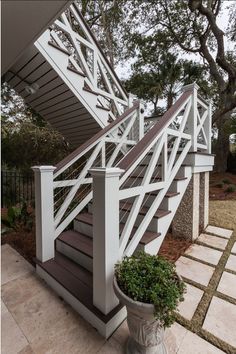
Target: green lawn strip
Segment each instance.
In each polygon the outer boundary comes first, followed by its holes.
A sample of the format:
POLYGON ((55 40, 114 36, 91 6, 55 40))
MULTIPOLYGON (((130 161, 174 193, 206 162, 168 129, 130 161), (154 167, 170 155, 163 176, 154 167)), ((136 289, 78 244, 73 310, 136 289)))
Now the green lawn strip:
POLYGON ((236 305, 236 299, 231 297, 232 296, 229 296, 218 291, 216 291, 215 296, 216 296, 222 299, 235 305, 236 305))
MULTIPOLYGON (((217 288, 223 273, 232 248, 236 239, 236 233, 235 231, 229 240, 225 249, 226 250, 219 250, 223 253, 218 263, 215 267, 214 272, 207 287, 205 287, 198 283, 194 281, 187 279, 183 278, 188 283, 199 288, 204 291, 204 293, 199 303, 191 321, 186 320, 179 314, 176 315, 178 323, 182 325, 186 328, 195 333, 220 349, 224 351, 228 354, 236 354, 236 349, 229 344, 218 338, 202 328, 205 318, 213 296, 219 295, 219 297, 234 304, 234 300, 232 298, 225 295, 217 292, 217 288)), ((183 255, 192 259, 210 266, 212 266, 212 264, 205 262, 194 257, 187 255, 183 255)))
POLYGON ((196 326, 190 321, 186 319, 179 314, 176 314, 176 322, 177 322, 185 328, 190 331, 194 333, 214 346, 228 354, 235 354, 235 348, 229 344, 222 340, 205 330, 200 327, 201 328, 196 328, 196 326))

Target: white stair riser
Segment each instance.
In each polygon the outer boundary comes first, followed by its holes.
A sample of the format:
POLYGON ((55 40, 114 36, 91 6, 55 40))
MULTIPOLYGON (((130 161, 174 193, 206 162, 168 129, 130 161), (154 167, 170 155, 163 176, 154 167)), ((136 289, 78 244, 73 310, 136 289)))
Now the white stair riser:
POLYGON ((81 221, 79 221, 75 219, 73 225, 74 223, 74 230, 83 234, 92 238, 93 236, 93 229, 92 225, 85 223, 81 221))
POLYGON ((79 251, 59 240, 57 240, 56 243, 56 247, 57 251, 68 257, 68 258, 72 260, 83 267, 91 272, 93 271, 93 259, 90 257, 79 251))

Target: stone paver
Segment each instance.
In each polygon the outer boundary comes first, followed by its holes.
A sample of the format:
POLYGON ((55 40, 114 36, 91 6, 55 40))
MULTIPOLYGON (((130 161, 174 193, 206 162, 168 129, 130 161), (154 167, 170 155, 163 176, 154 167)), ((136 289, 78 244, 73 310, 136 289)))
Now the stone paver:
POLYGON ((18 278, 25 274, 34 272, 34 268, 17 252, 7 244, 6 244, 1 247, 2 251, 2 258, 1 263, 2 261, 1 283, 4 284, 10 281, 18 278))
POLYGON ((8 310, 3 301, 2 300, 1 298, 1 315, 2 315, 8 312, 8 310))
POLYGON ((187 290, 184 296, 184 301, 180 303, 180 304, 178 308, 180 315, 189 320, 191 320, 198 305, 202 297, 203 293, 203 291, 189 284, 186 284, 187 290))
POLYGON ((209 233, 213 234, 217 236, 221 236, 226 238, 230 238, 233 232, 234 231, 230 230, 214 226, 209 225, 209 227, 208 225, 205 231, 209 233))
POLYGON ((179 274, 184 277, 202 285, 203 285, 207 286, 213 274, 214 270, 214 268, 208 265, 203 264, 197 261, 181 256, 177 261, 176 264, 176 269, 179 274))
POLYGON ((187 333, 187 329, 177 323, 174 323, 171 327, 166 329, 164 338, 165 345, 168 351, 168 354, 173 354, 177 353, 187 333))
POLYGON ((214 346, 190 331, 189 330, 184 338, 184 339, 178 352, 178 354, 225 354, 224 352, 214 346))
POLYGON ((1 327, 1 339, 2 337, 1 346, 1 353, 4 354, 16 354, 28 345, 27 339, 26 338, 17 324, 10 312, 5 312, 7 313, 2 314, 1 319, 2 326, 1 327))
POLYGON ((236 272, 236 255, 230 255, 226 264, 226 269, 228 269, 236 272))
POLYGON ((231 253, 232 253, 236 254, 236 242, 235 242, 232 248, 231 253))
POLYGON ((212 235, 206 234, 202 234, 198 237, 197 241, 201 242, 209 246, 210 246, 223 250, 226 248, 228 241, 229 240, 223 239, 223 238, 212 235))
MULTIPOLYGON (((227 272, 223 272, 222 276, 219 283, 217 290, 218 291, 224 294, 236 299, 236 275, 227 272)), ((236 328, 235 329, 236 331, 236 328)))
POLYGON ((206 316, 203 326, 203 328, 222 340, 234 347, 236 347, 235 325, 236 323, 236 306, 226 301, 216 297, 213 297, 206 316))
POLYGON ((200 260, 207 262, 213 265, 217 265, 222 255, 222 252, 220 251, 211 249, 211 248, 195 244, 194 244, 190 246, 185 253, 187 255, 189 255, 200 260))

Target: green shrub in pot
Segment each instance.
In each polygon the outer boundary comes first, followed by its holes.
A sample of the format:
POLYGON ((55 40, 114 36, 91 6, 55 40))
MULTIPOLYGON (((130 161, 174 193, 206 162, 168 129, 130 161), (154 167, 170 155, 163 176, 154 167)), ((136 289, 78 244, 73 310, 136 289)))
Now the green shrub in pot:
POLYGON ((126 305, 128 315, 127 320, 131 335, 127 351, 129 353, 166 353, 163 342, 164 328, 171 326, 175 319, 175 313, 179 302, 183 300, 183 296, 185 291, 185 285, 181 278, 177 275, 174 264, 159 256, 153 256, 140 251, 139 253, 130 257, 126 257, 120 262, 116 264, 115 269, 114 289, 119 299, 126 305), (133 324, 138 322, 136 321, 140 320, 140 325, 134 328, 133 324))

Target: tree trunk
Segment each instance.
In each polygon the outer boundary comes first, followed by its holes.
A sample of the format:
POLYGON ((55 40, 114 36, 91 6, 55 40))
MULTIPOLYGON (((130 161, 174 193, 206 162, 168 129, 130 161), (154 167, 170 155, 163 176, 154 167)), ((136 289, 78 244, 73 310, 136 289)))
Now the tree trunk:
POLYGON ((229 122, 228 120, 225 122, 219 121, 217 125, 218 130, 218 134, 216 146, 214 151, 216 155, 215 158, 215 168, 214 168, 216 172, 225 172, 227 169, 227 162, 228 156, 230 149, 229 136, 230 138, 230 132, 228 126, 229 122))

